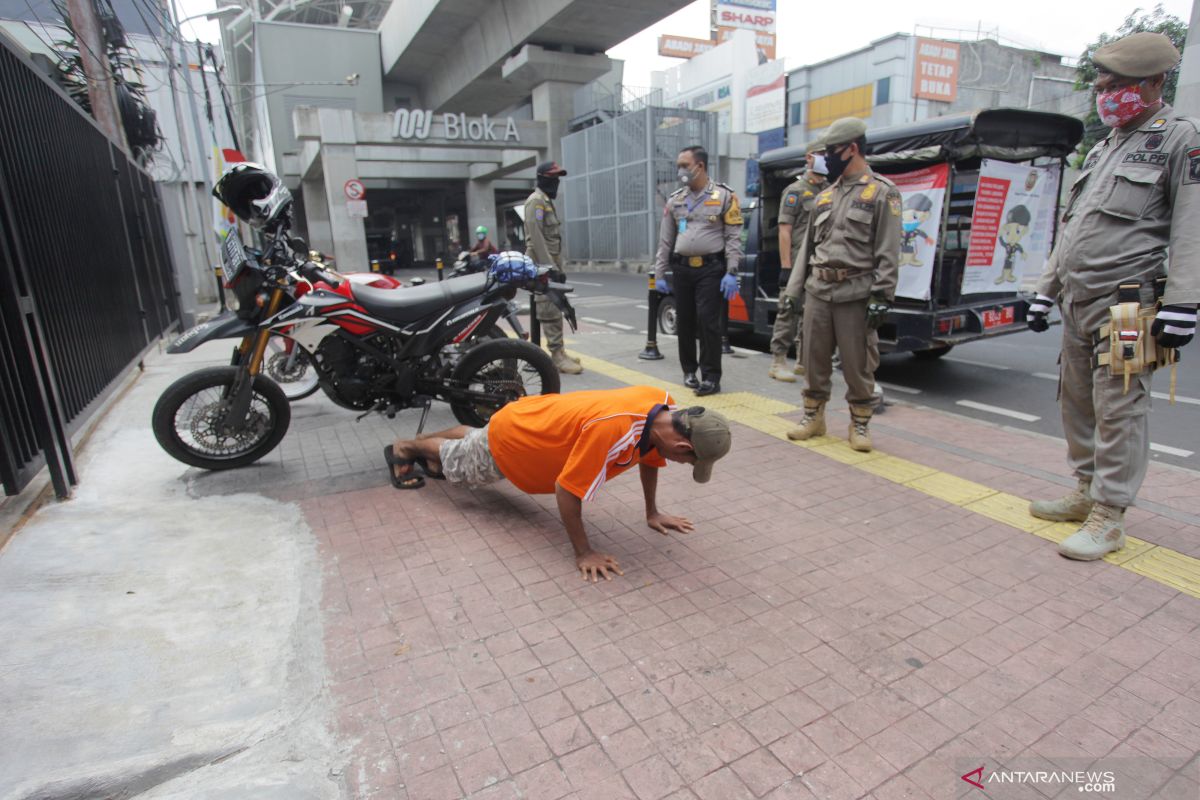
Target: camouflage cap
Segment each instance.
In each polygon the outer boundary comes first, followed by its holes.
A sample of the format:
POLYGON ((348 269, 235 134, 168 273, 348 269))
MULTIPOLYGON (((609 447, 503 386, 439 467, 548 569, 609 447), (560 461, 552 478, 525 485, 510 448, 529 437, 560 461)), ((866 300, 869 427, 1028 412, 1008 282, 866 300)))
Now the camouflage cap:
POLYGON ((843 145, 854 141, 865 135, 867 130, 866 124, 862 119, 854 117, 847 117, 836 120, 828 129, 821 140, 825 146, 843 145))
POLYGON ((1093 55, 1093 62, 1102 70, 1129 78, 1143 78, 1162 74, 1174 68, 1180 60, 1180 53, 1165 34, 1151 32, 1137 32, 1100 47, 1093 55))
POLYGON ((731 433, 727 419, 719 413, 698 406, 685 409, 680 414, 680 421, 684 428, 685 434, 692 445, 696 458, 693 471, 693 478, 696 482, 705 483, 710 479, 714 463, 728 453, 731 447, 731 433))

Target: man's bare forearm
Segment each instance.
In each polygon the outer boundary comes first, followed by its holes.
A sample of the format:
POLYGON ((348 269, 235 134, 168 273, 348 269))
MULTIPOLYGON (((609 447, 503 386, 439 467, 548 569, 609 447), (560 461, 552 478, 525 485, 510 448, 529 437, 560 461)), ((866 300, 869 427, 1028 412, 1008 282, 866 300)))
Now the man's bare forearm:
POLYGON ((657 513, 656 502, 656 489, 657 485, 658 469, 644 464, 639 464, 640 476, 644 494, 646 514, 647 518, 657 513))
POLYGON ((556 484, 555 494, 560 516, 574 550, 576 558, 591 552, 590 544, 585 531, 582 519, 582 500, 561 486, 556 484))
POLYGON ((788 270, 792 267, 791 260, 792 236, 792 231, 790 226, 785 227, 781 226, 779 232, 778 239, 781 270, 788 270))

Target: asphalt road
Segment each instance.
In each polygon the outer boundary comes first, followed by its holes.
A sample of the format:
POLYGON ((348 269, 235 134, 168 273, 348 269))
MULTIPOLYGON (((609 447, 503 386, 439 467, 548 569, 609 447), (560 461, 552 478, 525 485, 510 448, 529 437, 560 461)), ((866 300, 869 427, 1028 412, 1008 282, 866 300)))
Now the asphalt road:
MULTIPOLYGON (((908 354, 884 355, 876 377, 891 398, 1056 437, 1063 438, 1060 414, 1056 401, 1059 341, 1058 327, 1040 335, 1029 331, 961 345, 939 360, 921 361, 908 354)), ((1193 359, 1200 358, 1200 342, 1194 342, 1185 350, 1178 370, 1175 405, 1168 404, 1169 372, 1161 372, 1154 377, 1154 403, 1151 421, 1152 458, 1166 463, 1200 470, 1200 368, 1192 368, 1193 359)), ((570 272, 570 281, 575 290, 571 298, 580 320, 624 332, 645 334, 647 326, 647 277, 640 274, 570 272)), ((767 339, 750 336, 734 336, 733 346, 764 353, 769 349, 767 339)), ((433 270, 405 270, 396 276, 405 279, 419 275, 435 281, 433 270)), ((669 340, 661 345, 670 358, 669 340)))

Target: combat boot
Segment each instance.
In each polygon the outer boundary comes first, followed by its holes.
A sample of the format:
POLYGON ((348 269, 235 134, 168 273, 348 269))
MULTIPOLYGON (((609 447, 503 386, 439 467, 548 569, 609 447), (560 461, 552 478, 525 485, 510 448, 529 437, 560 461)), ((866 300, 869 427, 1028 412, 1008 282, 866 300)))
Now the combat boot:
POLYGON ((1081 528, 1059 544, 1059 553, 1067 558, 1086 561, 1099 559, 1107 554, 1122 549, 1126 543, 1123 520, 1125 509, 1096 502, 1093 506, 1081 528))
POLYGON ((798 359, 795 365, 793 370, 793 374, 799 376, 804 376, 806 373, 804 365, 798 359))
POLYGON ((578 365, 581 365, 582 361, 580 357, 566 351, 564 347, 562 352, 567 359, 573 362, 578 365))
POLYGON ((1094 503, 1090 495, 1090 481, 1080 479, 1076 489, 1065 496, 1054 500, 1042 500, 1030 502, 1029 510, 1031 515, 1038 518, 1058 522, 1082 522, 1086 520, 1093 507, 1094 503))
POLYGON ((824 412, 825 402, 804 398, 805 412, 798 428, 788 431, 787 437, 792 440, 801 441, 825 435, 826 427, 824 412))
POLYGON ((796 382, 795 373, 788 369, 786 354, 778 354, 773 356, 773 360, 768 374, 770 378, 783 382, 793 383, 796 382))
POLYGON ((872 406, 850 406, 851 422, 848 429, 848 441, 852 449, 861 452, 870 452, 872 448, 868 425, 872 415, 872 406))
POLYGON ((550 352, 553 364, 560 373, 573 375, 582 373, 583 370, 581 366, 569 357, 563 349, 557 349, 550 352))

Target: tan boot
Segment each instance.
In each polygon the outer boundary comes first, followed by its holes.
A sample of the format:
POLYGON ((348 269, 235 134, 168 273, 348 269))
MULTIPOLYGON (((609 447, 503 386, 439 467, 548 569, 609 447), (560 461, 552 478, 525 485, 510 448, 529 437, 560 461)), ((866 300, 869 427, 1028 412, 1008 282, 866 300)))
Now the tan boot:
POLYGON ((1090 495, 1090 481, 1080 480, 1076 489, 1065 496, 1054 500, 1042 500, 1030 502, 1029 510, 1032 516, 1042 519, 1059 522, 1082 522, 1086 520, 1093 507, 1094 502, 1090 495))
POLYGON ((788 439, 802 441, 826 434, 826 426, 824 412, 825 402, 804 398, 805 412, 799 427, 788 431, 787 435, 788 439))
POLYGON ((806 373, 804 365, 798 359, 793 369, 793 373, 798 376, 804 376, 806 373))
POLYGON ((566 355, 565 350, 558 349, 551 352, 552 361, 557 369, 560 373, 573 375, 582 373, 583 369, 580 365, 566 355))
POLYGON ((861 452, 870 452, 872 448, 872 443, 869 432, 868 425, 872 415, 872 406, 850 406, 851 420, 848 430, 848 441, 852 449, 861 452))
POLYGON ((786 354, 779 354, 774 356, 768 375, 772 379, 784 382, 795 383, 796 381, 795 373, 788 369, 787 363, 786 354))
POLYGON ((563 352, 564 356, 578 365, 581 365, 582 361, 580 357, 566 351, 564 346, 563 352))
POLYGON ((1096 560, 1111 552, 1119 551, 1126 543, 1123 521, 1125 509, 1096 502, 1092 507, 1086 520, 1079 530, 1059 544, 1059 553, 1067 558, 1086 561, 1096 560))

